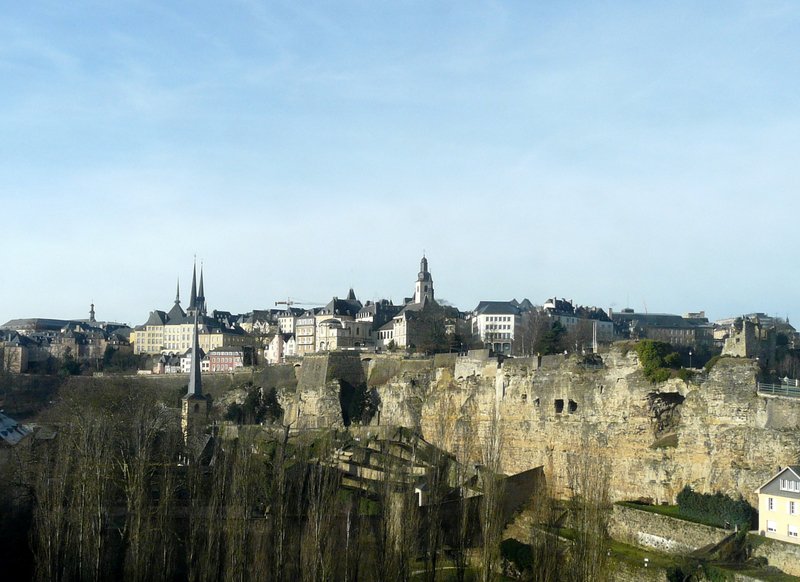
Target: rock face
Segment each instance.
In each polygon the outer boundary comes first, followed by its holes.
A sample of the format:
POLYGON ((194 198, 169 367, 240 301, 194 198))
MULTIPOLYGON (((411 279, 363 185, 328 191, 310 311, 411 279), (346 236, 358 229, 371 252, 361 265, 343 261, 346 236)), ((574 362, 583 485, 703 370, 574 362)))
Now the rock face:
POLYGON ((407 426, 421 431, 425 439, 452 452, 467 454, 476 464, 485 461, 483 452, 490 436, 498 434, 501 444, 501 468, 510 475, 542 465, 556 493, 568 495, 573 466, 587 455, 610 470, 609 490, 612 500, 645 498, 671 502, 686 484, 701 492, 720 491, 756 502, 756 490, 777 468, 800 460, 800 400, 759 396, 756 391, 756 365, 745 359, 721 359, 707 376, 692 384, 675 379, 655 385, 643 377, 635 353, 616 346, 602 355, 604 366, 584 364, 578 356, 507 359, 501 364, 483 354, 479 357, 448 357, 433 359, 404 359, 394 356, 339 354, 304 358, 296 392, 283 392, 282 401, 298 427, 330 426, 342 422, 337 392, 343 382, 364 382, 377 390, 380 405, 372 424, 407 426))

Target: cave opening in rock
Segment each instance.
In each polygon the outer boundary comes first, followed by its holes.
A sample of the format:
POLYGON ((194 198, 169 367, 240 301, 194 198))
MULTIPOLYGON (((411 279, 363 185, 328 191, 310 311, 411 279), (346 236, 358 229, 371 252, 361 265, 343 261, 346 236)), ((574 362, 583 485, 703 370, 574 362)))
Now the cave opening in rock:
POLYGON ((555 403, 555 410, 556 414, 560 414, 563 412, 564 406, 564 400, 562 399, 556 399, 554 405, 555 403))
POLYGON ((575 413, 577 410, 578 406, 576 402, 570 399, 568 402, 568 413, 571 414, 575 413))

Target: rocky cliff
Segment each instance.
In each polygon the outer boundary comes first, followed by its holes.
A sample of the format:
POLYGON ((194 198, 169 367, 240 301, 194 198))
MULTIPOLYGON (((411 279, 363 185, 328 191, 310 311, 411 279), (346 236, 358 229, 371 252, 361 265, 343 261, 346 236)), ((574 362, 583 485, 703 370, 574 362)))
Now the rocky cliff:
POLYGON ((800 461, 800 400, 758 396, 756 389, 756 365, 748 359, 721 359, 708 374, 691 383, 675 379, 655 385, 643 377, 635 352, 618 345, 602 355, 602 366, 577 357, 551 356, 538 359, 509 359, 502 363, 485 356, 406 359, 394 356, 335 355, 306 357, 301 367, 297 389, 281 391, 288 420, 299 428, 342 424, 338 392, 342 386, 364 381, 378 393, 379 405, 373 424, 406 426, 419 430, 428 441, 481 462, 484 441, 496 431, 500 436, 503 472, 516 473, 542 465, 557 493, 568 494, 573 467, 588 456, 597 467, 610 469, 610 492, 613 500, 642 498, 673 502, 677 493, 687 484, 701 492, 721 491, 756 501, 755 490, 781 466, 800 461))

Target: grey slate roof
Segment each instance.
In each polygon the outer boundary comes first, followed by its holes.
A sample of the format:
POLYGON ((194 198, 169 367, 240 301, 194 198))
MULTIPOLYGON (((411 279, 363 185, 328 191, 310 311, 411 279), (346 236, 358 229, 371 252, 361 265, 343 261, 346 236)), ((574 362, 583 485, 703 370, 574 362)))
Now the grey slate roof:
POLYGON ((23 318, 21 319, 13 319, 0 326, 0 328, 5 329, 32 331, 59 331, 71 321, 67 320, 40 318, 23 318))
POLYGON ((360 301, 353 299, 341 299, 334 297, 323 309, 321 313, 331 315, 346 315, 351 317, 355 317, 361 309, 362 305, 360 301))
POLYGON ((168 322, 173 323, 177 320, 181 320, 186 317, 186 313, 181 307, 179 303, 175 303, 167 314, 168 322))
POLYGON ((520 315, 520 308, 511 301, 481 301, 475 309, 474 311, 475 315, 520 315))
POLYGON ((640 327, 678 328, 694 328, 701 324, 693 319, 682 318, 682 316, 673 314, 655 314, 629 313, 621 312, 612 314, 612 319, 615 323, 623 321, 635 321, 640 327))
POLYGON ((15 420, 0 412, 0 440, 8 445, 15 445, 19 442, 26 436, 31 434, 32 430, 26 426, 19 423, 15 420))
POLYGON ((167 314, 164 312, 159 310, 155 310, 150 313, 150 315, 148 319, 144 325, 154 325, 152 326, 164 325, 167 320, 167 314))

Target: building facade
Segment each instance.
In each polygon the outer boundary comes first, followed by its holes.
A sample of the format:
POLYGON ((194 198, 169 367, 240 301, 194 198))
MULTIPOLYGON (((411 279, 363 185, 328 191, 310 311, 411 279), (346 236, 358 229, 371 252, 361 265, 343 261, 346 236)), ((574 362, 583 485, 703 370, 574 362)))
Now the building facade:
POLYGON ((800 465, 792 465, 782 469, 758 490, 759 506, 759 531, 761 535, 782 541, 796 544, 800 544, 800 465))
POLYGON ((516 301, 481 301, 469 316, 472 329, 472 333, 478 336, 486 348, 497 354, 511 355, 521 321, 522 313, 516 301))

